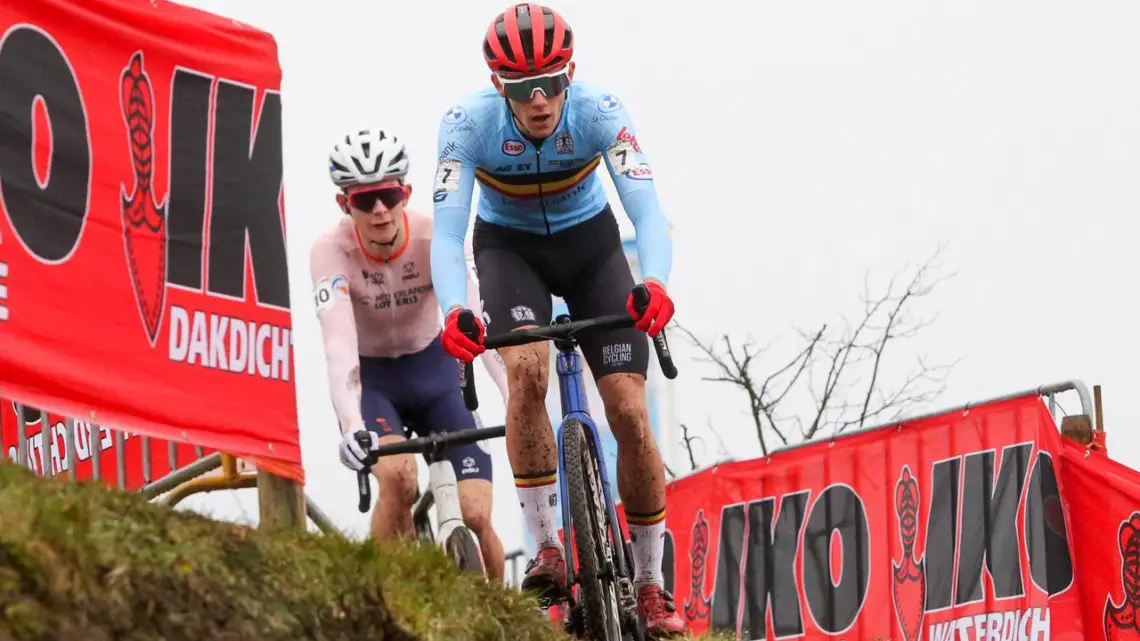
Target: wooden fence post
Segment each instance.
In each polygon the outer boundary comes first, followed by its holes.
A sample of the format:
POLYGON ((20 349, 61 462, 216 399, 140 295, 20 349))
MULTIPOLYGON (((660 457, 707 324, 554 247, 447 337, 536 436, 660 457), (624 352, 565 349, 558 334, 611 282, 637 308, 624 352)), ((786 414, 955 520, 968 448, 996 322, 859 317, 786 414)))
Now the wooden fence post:
POLYGON ((304 530, 306 525, 306 515, 303 490, 295 481, 277 476, 258 468, 257 473, 257 482, 260 519, 259 528, 263 529, 280 528, 304 530))

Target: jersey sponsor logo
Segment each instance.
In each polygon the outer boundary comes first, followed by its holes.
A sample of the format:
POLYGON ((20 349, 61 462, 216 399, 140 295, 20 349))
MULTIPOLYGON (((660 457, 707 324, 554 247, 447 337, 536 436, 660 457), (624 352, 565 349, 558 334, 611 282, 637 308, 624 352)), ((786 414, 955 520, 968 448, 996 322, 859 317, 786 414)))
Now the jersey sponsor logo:
POLYGON ((517 322, 529 321, 534 322, 535 320, 535 315, 532 309, 526 306, 516 306, 511 309, 510 312, 513 319, 517 322))
POLYGON ((372 300, 373 308, 377 310, 383 309, 387 309, 393 306, 400 307, 416 304, 420 302, 420 297, 433 291, 434 287, 432 283, 427 283, 391 292, 382 292, 376 295, 372 300))
POLYGON ((634 180, 652 180, 652 171, 648 164, 644 163, 641 163, 626 174, 627 177, 634 180))
POLYGON ((466 121, 467 117, 465 109, 461 105, 457 104, 450 107, 445 114, 443 119, 446 124, 453 125, 457 125, 466 121))
POLYGON ((502 145, 502 152, 507 155, 512 156, 517 156, 522 154, 525 150, 525 144, 521 141, 513 139, 506 139, 502 145))
POLYGON ((626 126, 623 126, 617 135, 616 140, 621 141, 628 141, 637 153, 641 153, 641 150, 635 135, 632 135, 629 131, 626 126))
POLYGON ((419 277, 419 273, 413 260, 404 264, 402 268, 402 280, 405 281, 419 277))
POLYGON ((604 94, 600 99, 597 106, 598 111, 605 113, 611 113, 621 108, 621 102, 617 97, 611 94, 604 94))
POLYGON ((459 185, 460 167, 460 163, 458 160, 449 158, 441 158, 438 164, 435 179, 433 201, 437 203, 445 199, 448 193, 457 190, 459 185))
MULTIPOLYGON (((531 171, 533 167, 533 163, 527 162, 529 163, 523 163, 499 165, 494 168, 489 174, 501 174, 510 173, 515 171, 522 172, 526 172, 531 171)), ((478 179, 480 174, 486 175, 488 172, 482 169, 477 169, 476 175, 478 179)), ((550 161, 551 164, 556 164, 563 161, 550 161)))
POLYGON ((479 472, 479 469, 473 457, 467 456, 462 461, 462 467, 461 474, 464 475, 475 474, 479 472))
POLYGON ((550 197, 544 197, 544 202, 548 207, 561 205, 576 199, 587 191, 588 182, 583 181, 575 185, 572 189, 550 197))
POLYGON ((449 141, 440 154, 440 157, 449 157, 457 150, 458 146, 455 141, 449 141))
POLYGON ((555 149, 557 154, 562 155, 569 155, 574 153, 574 142, 572 136, 568 132, 564 132, 557 135, 555 139, 555 149))
POLYGON ((612 367, 617 367, 632 362, 632 344, 627 342, 625 343, 616 343, 604 346, 602 350, 603 364, 612 367))

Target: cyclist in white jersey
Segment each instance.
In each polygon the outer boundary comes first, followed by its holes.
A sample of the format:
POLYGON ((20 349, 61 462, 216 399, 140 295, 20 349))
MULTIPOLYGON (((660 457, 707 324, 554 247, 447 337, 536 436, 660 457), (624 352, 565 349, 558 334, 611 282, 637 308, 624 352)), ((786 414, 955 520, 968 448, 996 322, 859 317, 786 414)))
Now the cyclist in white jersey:
MULTIPOLYGON (((378 128, 347 134, 330 153, 330 177, 341 190, 336 199, 345 215, 315 242, 311 250, 311 277, 327 362, 330 392, 343 437, 340 447, 341 460, 350 470, 361 470, 367 453, 355 439, 359 432, 368 433, 371 447, 405 439, 411 430, 421 435, 476 428, 475 418, 463 402, 457 363, 440 347, 441 315, 431 275, 430 247, 433 230, 432 216, 405 208, 412 189, 405 181, 409 158, 400 140, 378 128)), ((485 440, 451 448, 447 455, 454 469, 464 522, 479 538, 489 578, 502 581, 504 562, 503 548, 491 524, 492 490, 492 462, 485 440)), ((372 534, 378 538, 415 536, 411 513, 417 490, 416 462, 412 454, 383 457, 371 468, 381 487, 372 519, 372 534)), ((507 388, 504 365, 496 353, 481 360, 507 402, 507 388)), ((478 288, 469 269, 468 306, 479 311, 478 288)))

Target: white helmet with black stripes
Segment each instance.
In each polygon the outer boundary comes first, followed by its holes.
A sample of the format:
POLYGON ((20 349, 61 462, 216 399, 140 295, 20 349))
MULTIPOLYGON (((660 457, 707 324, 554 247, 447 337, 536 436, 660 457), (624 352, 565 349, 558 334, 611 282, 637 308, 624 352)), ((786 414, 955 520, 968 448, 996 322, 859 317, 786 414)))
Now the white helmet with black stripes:
POLYGON ((371 184, 394 178, 402 178, 406 175, 409 165, 408 156, 403 142, 397 136, 388 134, 380 128, 371 128, 349 133, 335 145, 329 157, 330 178, 338 187, 343 188, 358 184, 371 184))

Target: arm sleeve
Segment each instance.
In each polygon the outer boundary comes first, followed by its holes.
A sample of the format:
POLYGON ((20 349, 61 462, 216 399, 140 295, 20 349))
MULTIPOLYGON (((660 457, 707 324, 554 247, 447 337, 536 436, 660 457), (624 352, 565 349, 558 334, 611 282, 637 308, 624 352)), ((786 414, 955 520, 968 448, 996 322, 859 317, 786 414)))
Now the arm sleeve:
MULTIPOLYGON (((485 350, 480 356, 482 364, 498 388, 502 397, 505 406, 509 397, 505 364, 497 350, 485 350)), ((478 285, 474 271, 469 269, 468 274, 468 293, 467 306, 477 314, 482 314, 482 302, 478 292, 478 285)))
POLYGON ((597 120, 591 136, 602 154, 623 206, 635 229, 636 246, 643 279, 652 278, 666 285, 671 268, 673 250, 669 223, 658 201, 649 164, 639 145, 631 118, 624 106, 619 103, 619 107, 611 113, 613 120, 597 120))
POLYGON ((311 280, 314 288, 314 298, 325 354, 330 395, 342 435, 364 429, 361 407, 361 387, 359 354, 356 326, 349 288, 347 259, 338 248, 324 245, 319 240, 310 253, 311 280))
POLYGON ((472 132, 476 125, 468 117, 469 123, 460 128, 443 120, 440 125, 438 139, 438 164, 433 186, 434 222, 430 259, 432 274, 438 300, 444 315, 453 306, 462 306, 467 299, 467 283, 464 244, 470 215, 475 169, 475 157, 471 150, 472 132))

